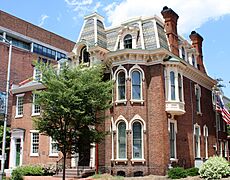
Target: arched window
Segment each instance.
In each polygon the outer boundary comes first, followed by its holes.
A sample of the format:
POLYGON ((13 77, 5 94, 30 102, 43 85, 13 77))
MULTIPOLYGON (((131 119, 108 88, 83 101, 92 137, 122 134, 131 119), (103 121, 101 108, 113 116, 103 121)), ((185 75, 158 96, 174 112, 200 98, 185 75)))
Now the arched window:
POLYGON ((126 91, 125 93, 126 89, 125 77, 125 73, 126 72, 122 71, 118 73, 118 77, 117 84, 118 88, 116 89, 118 90, 117 94, 118 100, 125 100, 126 94, 125 96, 126 91))
POLYGON ((183 46, 181 49, 182 59, 185 60, 185 50, 183 46))
POLYGON ((170 77, 171 89, 171 100, 175 100, 175 74, 172 70, 170 73, 170 77))
POLYGON ((132 74, 132 99, 139 100, 141 99, 141 75, 139 71, 133 71, 132 74))
POLYGON ((195 68, 195 57, 196 56, 192 55, 192 64, 195 68))
POLYGON ((132 36, 129 34, 127 34, 124 38, 124 48, 131 49, 132 49, 132 36))
POLYGON ((182 101, 182 78, 180 72, 178 75, 178 83, 179 97, 179 101, 182 101))
POLYGON ((199 86, 197 84, 195 87, 196 104, 196 109, 197 113, 201 113, 201 90, 199 86))
POLYGON ((88 63, 89 61, 89 54, 85 45, 81 50, 80 59, 80 63, 88 63))
POLYGON ((143 158, 142 153, 143 153, 142 150, 142 126, 140 122, 137 121, 133 123, 133 128, 132 126, 133 134, 133 159, 139 159, 143 158))
POLYGON ((118 156, 116 156, 120 159, 125 159, 126 157, 126 125, 124 121, 121 121, 118 125, 118 140, 117 138, 118 144, 117 142, 118 148, 117 148, 118 150, 118 156))

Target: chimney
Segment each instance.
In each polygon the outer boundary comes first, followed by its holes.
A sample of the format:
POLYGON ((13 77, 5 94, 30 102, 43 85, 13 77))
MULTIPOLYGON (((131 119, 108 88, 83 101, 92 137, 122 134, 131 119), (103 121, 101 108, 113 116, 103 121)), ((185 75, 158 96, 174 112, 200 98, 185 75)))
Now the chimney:
POLYGON ((195 31, 192 31, 189 37, 190 37, 190 38, 192 42, 192 46, 196 49, 197 53, 196 57, 197 61, 197 67, 201 72, 206 73, 206 72, 203 62, 202 46, 203 39, 202 36, 195 31))
POLYGON ((177 56, 179 56, 178 38, 177 29, 177 21, 179 17, 172 9, 165 6, 161 12, 162 15, 165 20, 165 27, 166 33, 169 43, 171 52, 177 56))

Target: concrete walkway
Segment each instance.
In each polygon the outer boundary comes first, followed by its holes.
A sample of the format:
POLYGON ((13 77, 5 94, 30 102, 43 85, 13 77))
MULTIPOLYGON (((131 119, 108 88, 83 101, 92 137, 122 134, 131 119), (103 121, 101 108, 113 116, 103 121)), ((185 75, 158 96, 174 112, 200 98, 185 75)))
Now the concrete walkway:
MULTIPOLYGON (((62 180, 62 178, 49 176, 26 176, 25 175, 24 180, 62 180)), ((91 178, 78 178, 80 179, 74 178, 66 178, 66 180, 94 180, 91 178)))

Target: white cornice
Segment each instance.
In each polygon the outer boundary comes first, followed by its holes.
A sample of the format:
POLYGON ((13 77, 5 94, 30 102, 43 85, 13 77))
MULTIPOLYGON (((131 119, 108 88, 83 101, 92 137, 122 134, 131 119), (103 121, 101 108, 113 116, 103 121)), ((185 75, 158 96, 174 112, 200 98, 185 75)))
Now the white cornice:
POLYGON ((28 85, 16 86, 18 85, 13 85, 11 90, 12 94, 16 94, 25 92, 37 90, 41 89, 45 89, 45 87, 42 83, 36 82, 35 82, 33 83, 28 85))

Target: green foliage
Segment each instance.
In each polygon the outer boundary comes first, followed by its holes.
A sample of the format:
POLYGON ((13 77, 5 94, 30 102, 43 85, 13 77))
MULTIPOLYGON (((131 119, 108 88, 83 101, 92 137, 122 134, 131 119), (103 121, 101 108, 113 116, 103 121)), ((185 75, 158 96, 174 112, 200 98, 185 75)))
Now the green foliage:
POLYGON ((23 180, 23 176, 40 176, 44 175, 44 171, 42 167, 40 166, 20 166, 13 170, 11 178, 11 180, 23 180))
POLYGON ((215 157, 210 157, 201 167, 199 171, 201 177, 207 179, 221 179, 222 177, 226 177, 230 175, 230 169, 228 161, 226 160, 222 157, 217 157, 217 156, 215 157))
MULTIPOLYGON (((10 139, 11 141, 10 136, 10 129, 11 128, 7 127, 6 134, 6 152, 8 155, 10 148, 10 139)), ((2 143, 3 137, 4 127, 3 122, 0 122, 0 152, 2 155, 2 143)))
POLYGON ((37 104, 41 106, 42 110, 42 114, 41 117, 34 119, 35 128, 39 130, 42 133, 53 138, 58 143, 58 147, 61 152, 67 152, 72 153, 78 151, 80 145, 79 140, 80 137, 87 138, 89 143, 98 142, 104 137, 104 132, 101 132, 93 128, 89 128, 104 122, 105 116, 103 111, 111 107, 110 103, 112 98, 111 92, 113 85, 111 81, 104 81, 104 70, 102 66, 95 66, 88 68, 86 68, 79 66, 75 68, 64 67, 64 69, 59 72, 53 68, 40 64, 36 66, 42 73, 42 78, 41 83, 47 88, 43 91, 39 91, 35 92, 38 96, 37 104))
POLYGON ((185 170, 181 167, 177 167, 170 169, 168 172, 168 177, 172 179, 178 179, 187 177, 187 175, 186 170, 185 170))
POLYGON ((190 168, 185 170, 188 177, 189 176, 195 176, 199 175, 199 168, 193 167, 194 168, 190 168))

